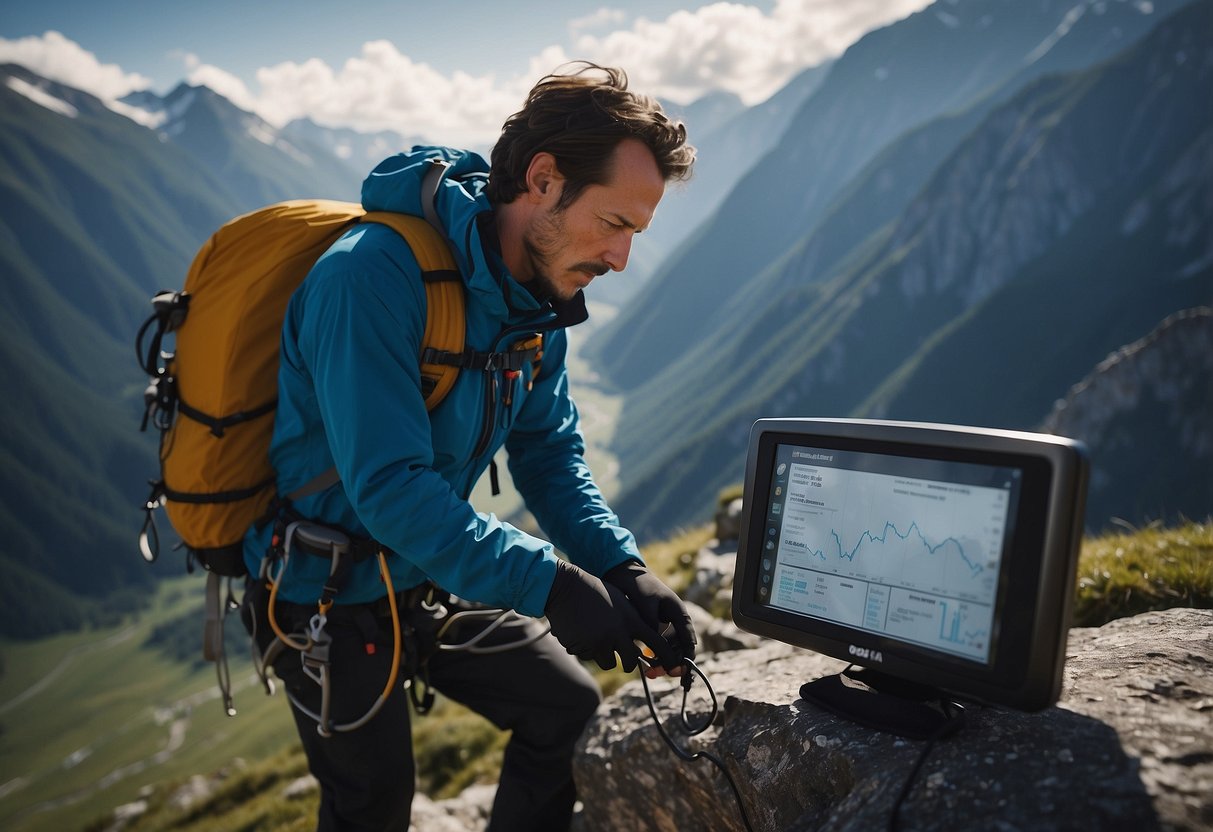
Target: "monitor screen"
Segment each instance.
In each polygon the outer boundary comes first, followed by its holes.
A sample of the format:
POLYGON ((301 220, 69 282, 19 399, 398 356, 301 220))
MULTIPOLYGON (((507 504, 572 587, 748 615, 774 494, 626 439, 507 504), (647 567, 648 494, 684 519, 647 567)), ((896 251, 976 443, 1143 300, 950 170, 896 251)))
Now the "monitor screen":
POLYGON ((734 616, 741 627, 911 680, 978 698, 1025 708, 1043 707, 1057 698, 1082 517, 1086 464, 1081 445, 1057 437, 951 426, 850 420, 759 420, 752 433, 746 483, 745 513, 734 596, 734 616))

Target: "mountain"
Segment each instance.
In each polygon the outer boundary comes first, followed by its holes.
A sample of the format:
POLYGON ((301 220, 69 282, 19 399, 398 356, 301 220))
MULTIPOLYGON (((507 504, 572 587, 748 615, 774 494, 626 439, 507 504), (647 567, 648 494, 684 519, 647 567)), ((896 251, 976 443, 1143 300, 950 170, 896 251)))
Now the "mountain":
MULTIPOLYGON (((766 292, 754 286, 756 276, 785 262, 790 252, 812 232, 856 179, 893 141, 932 120, 970 108, 1018 75, 1017 83, 1001 92, 1003 99, 1043 73, 1089 65, 1123 47, 1182 1, 1166 0, 1149 4, 1095 0, 1042 0, 1028 4, 1013 0, 942 0, 927 9, 862 37, 833 64, 817 89, 802 105, 774 148, 749 169, 712 214, 646 284, 643 292, 586 346, 605 376, 623 389, 635 388, 681 357, 715 339, 719 320, 749 320, 751 316, 732 314, 739 303, 766 292)), ((890 221, 973 124, 956 123, 941 147, 929 144, 892 201, 864 200, 857 227, 847 234, 846 247, 836 246, 828 263, 835 262, 875 228, 867 216, 890 221)))
POLYGON ((687 106, 663 105, 667 112, 687 124, 689 140, 698 152, 691 182, 669 184, 650 228, 635 239, 627 271, 609 280, 595 281, 588 293, 590 298, 619 305, 636 295, 667 258, 677 255, 680 246, 702 222, 714 213, 737 181, 777 143, 800 106, 816 89, 828 71, 829 62, 802 71, 766 101, 747 109, 737 97, 722 93, 709 94, 687 106))
POLYGON ((252 208, 286 199, 312 197, 357 201, 365 171, 343 161, 329 149, 313 142, 312 137, 299 130, 289 137, 285 131, 276 129, 255 114, 241 110, 225 98, 203 86, 192 86, 182 83, 165 97, 162 105, 167 118, 158 128, 160 135, 190 153, 203 168, 233 189, 240 203, 252 208))
POLYGON ((1159 24, 1150 35, 1113 61, 1085 71, 1041 77, 987 115, 935 171, 921 191, 895 218, 846 254, 826 277, 802 274, 746 319, 744 328, 674 362, 629 398, 616 433, 625 494, 613 502, 622 517, 643 534, 658 533, 694 520, 720 487, 740 479, 748 427, 758 416, 877 416, 1032 429, 1053 402, 1103 356, 1175 310, 1208 303, 1213 291, 1213 111, 1206 106, 1213 68, 1205 57, 1213 47, 1213 3, 1199 1, 1159 24))
POLYGON ((147 476, 155 470, 154 443, 136 433, 143 385, 133 360, 132 339, 155 287, 179 284, 193 253, 210 231, 239 208, 227 187, 201 170, 188 154, 82 92, 46 80, 17 66, 0 66, 0 271, 0 386, 6 402, 6 429, 0 437, 0 534, 7 543, 0 549, 0 633, 31 635, 51 631, 81 616, 76 600, 146 586, 152 577, 134 548, 147 476))
POLYGON ((1077 6, 1073 22, 1065 29, 1065 36, 984 97, 966 109, 941 116, 906 132, 876 155, 836 197, 819 222, 775 264, 744 282, 744 291, 738 292, 705 324, 718 343, 726 343, 750 321, 761 315, 768 298, 781 296, 788 289, 811 280, 824 280, 839 268, 843 259, 906 209, 942 163, 993 110, 1035 80, 1049 74, 1086 68, 1113 57, 1148 33, 1158 18, 1122 4, 1078 15, 1087 6, 1077 6))
POLYGON ((415 145, 432 143, 420 135, 407 136, 395 131, 385 130, 372 133, 364 133, 348 128, 334 128, 322 126, 307 118, 292 120, 282 128, 279 134, 286 142, 301 146, 321 148, 353 170, 356 176, 363 177, 380 162, 389 156, 409 149, 415 145))
POLYGON ((1080 439, 1088 445, 1092 461, 1087 513, 1087 525, 1101 529, 1115 517, 1139 525, 1154 520, 1173 522, 1181 516, 1200 521, 1213 511, 1213 397, 1213 308, 1203 307, 1173 314, 1146 336, 1113 352, 1053 407, 1042 427, 1043 431, 1080 439), (1133 489, 1122 488, 1127 481, 1137 484, 1133 489), (1153 464, 1140 464, 1146 456, 1153 464))
POLYGON ((144 95, 123 102, 123 112, 142 111, 138 124, 87 93, 47 80, 17 65, 0 65, 0 242, 0 390, 6 401, 6 429, 0 437, 0 529, 0 635, 32 636, 76 627, 111 603, 130 608, 155 575, 179 572, 181 560, 167 555, 150 571, 136 552, 148 479, 157 473, 155 437, 138 433, 144 385, 132 348, 138 326, 151 310, 147 300, 158 288, 180 287, 194 253, 215 229, 232 217, 270 202, 299 197, 357 198, 364 171, 343 161, 310 135, 288 137, 204 87, 180 86, 167 96, 144 95))
POLYGON ((713 91, 704 95, 687 105, 681 105, 674 102, 662 101, 662 108, 669 117, 693 125, 704 134, 710 134, 718 130, 737 116, 743 113, 747 108, 737 95, 724 91, 713 91))

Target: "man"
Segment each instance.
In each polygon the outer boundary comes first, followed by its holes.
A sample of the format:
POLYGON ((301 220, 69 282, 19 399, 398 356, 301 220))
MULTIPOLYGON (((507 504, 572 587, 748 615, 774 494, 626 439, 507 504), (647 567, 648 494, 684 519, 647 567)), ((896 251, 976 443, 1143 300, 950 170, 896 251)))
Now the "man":
POLYGON ((677 675, 697 642, 682 601, 645 568, 634 538, 610 511, 585 464, 576 408, 567 393, 565 328, 587 318, 582 290, 597 276, 626 267, 633 236, 648 227, 668 180, 688 177, 694 156, 683 126, 666 118, 656 101, 630 92, 623 72, 587 64, 571 74, 546 76, 530 93, 523 109, 507 120, 488 167, 475 153, 420 147, 380 163, 363 185, 364 208, 431 216, 449 242, 466 286, 468 348, 506 356, 543 334, 542 353, 525 352, 528 367, 503 369, 498 358, 463 370, 442 404, 427 413, 418 358, 427 317, 426 296, 417 260, 404 240, 385 225, 361 224, 346 234, 317 262, 289 304, 282 339, 278 408, 271 452, 280 494, 296 494, 276 531, 251 529, 244 548, 250 572, 257 575, 268 550, 276 598, 265 598, 264 580, 250 583, 250 604, 261 649, 273 646, 268 617, 293 647, 321 644, 323 662, 304 667, 296 650, 280 650, 272 664, 286 687, 310 768, 321 784, 320 829, 407 829, 414 781, 408 696, 399 686, 387 690, 394 632, 384 577, 390 578, 408 639, 409 670, 511 732, 489 828, 499 831, 567 828, 575 796, 571 773, 573 745, 600 700, 597 685, 573 656, 630 671, 638 666, 637 640, 654 648, 657 665, 677 675), (517 646, 485 654, 436 650, 427 613, 434 585, 462 599, 548 619, 552 635, 536 638, 535 622, 493 629, 479 646, 517 646), (572 563, 557 558, 552 545, 471 507, 467 497, 501 445, 507 449, 512 480, 538 523, 572 563), (373 556, 335 567, 331 559, 290 553, 289 539, 301 517, 384 550, 385 577, 373 556), (318 491, 305 486, 333 467, 340 481, 318 491))

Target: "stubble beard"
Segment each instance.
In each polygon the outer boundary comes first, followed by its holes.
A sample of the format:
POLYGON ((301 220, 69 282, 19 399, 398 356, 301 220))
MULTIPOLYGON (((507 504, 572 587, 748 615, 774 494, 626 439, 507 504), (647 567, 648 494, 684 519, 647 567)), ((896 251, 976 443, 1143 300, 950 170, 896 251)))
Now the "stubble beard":
POLYGON ((539 300, 560 296, 560 292, 551 274, 552 263, 559 248, 559 238, 565 225, 561 219, 549 213, 535 223, 523 236, 523 245, 528 257, 531 275, 528 287, 532 294, 539 300))
MULTIPOLYGON (((541 301, 552 298, 564 301, 570 300, 580 291, 580 287, 562 287, 553 273, 554 263, 567 244, 563 211, 558 208, 547 212, 534 223, 523 236, 523 245, 528 257, 531 273, 531 280, 528 287, 533 295, 541 301)), ((591 262, 581 262, 571 267, 568 271, 589 273, 597 276, 605 273, 610 269, 605 263, 591 262)))

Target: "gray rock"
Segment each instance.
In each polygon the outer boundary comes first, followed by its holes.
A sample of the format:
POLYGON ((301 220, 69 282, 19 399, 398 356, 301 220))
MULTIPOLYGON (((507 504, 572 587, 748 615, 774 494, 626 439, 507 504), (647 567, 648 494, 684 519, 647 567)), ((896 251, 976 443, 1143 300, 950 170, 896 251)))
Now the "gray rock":
POLYGON ((294 779, 283 788, 280 795, 287 800, 301 799, 319 790, 319 783, 312 774, 307 774, 294 779))
POLYGON ((425 832, 476 832, 486 828, 496 788, 496 784, 468 786, 457 797, 435 801, 420 793, 414 797, 411 814, 411 828, 425 832))
POLYGON ((697 655, 701 660, 710 655, 759 646, 762 641, 760 637, 742 630, 730 621, 715 617, 698 605, 689 601, 685 603, 698 639, 697 655))
POLYGON ((695 574, 683 595, 684 600, 694 603, 713 612, 723 613, 729 609, 734 578, 737 548, 737 540, 722 542, 714 540, 697 552, 695 558, 695 574))
MULTIPOLYGON (((970 705, 968 725, 960 734, 932 745, 898 812, 899 827, 908 830, 1000 829, 1004 830, 1213 829, 1213 610, 1176 609, 1071 631, 1061 704, 1036 713, 970 705)), ((769 641, 756 649, 724 653, 702 665, 723 701, 720 715, 706 732, 691 739, 674 727, 681 701, 679 689, 661 682, 656 707, 681 747, 715 753, 736 781, 755 830, 866 830, 887 827, 898 795, 927 744, 873 731, 827 713, 798 698, 801 683, 842 670, 843 662, 769 641)), ((705 759, 683 763, 664 745, 649 715, 639 681, 624 686, 604 704, 582 738, 575 764, 584 830, 741 830, 743 825, 727 780, 705 759)), ((702 683, 697 683, 689 710, 693 718, 707 714, 702 683)))
POLYGON ((131 822, 145 815, 150 807, 147 799, 140 799, 135 801, 117 806, 112 812, 109 824, 104 828, 104 832, 121 832, 131 822))
POLYGON ((215 791, 221 781, 219 777, 208 777, 203 775, 195 774, 170 794, 168 802, 174 809, 183 812, 193 805, 209 798, 215 791))
POLYGON ((714 517, 716 534, 716 539, 724 543, 736 543, 740 538, 743 503, 742 498, 738 497, 719 507, 714 517))

